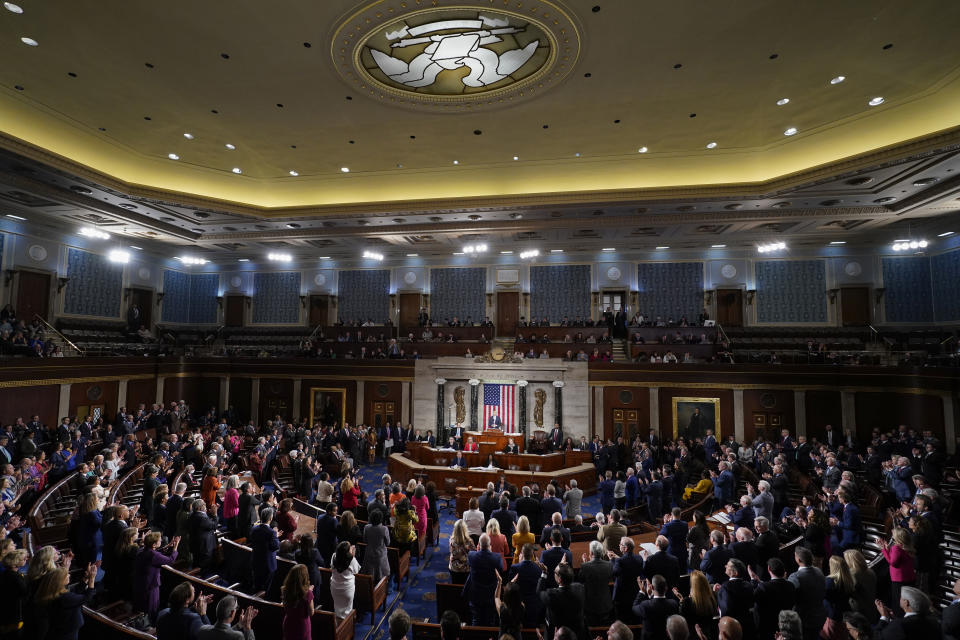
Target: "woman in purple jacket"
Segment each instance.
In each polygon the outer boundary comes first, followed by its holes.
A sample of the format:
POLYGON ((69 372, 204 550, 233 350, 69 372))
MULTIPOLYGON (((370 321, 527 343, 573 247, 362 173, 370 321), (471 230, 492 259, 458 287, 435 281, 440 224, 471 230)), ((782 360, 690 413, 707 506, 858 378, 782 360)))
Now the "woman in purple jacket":
POLYGON ((162 534, 158 532, 149 532, 144 538, 143 548, 136 557, 133 578, 133 598, 135 608, 147 614, 152 622, 156 620, 159 607, 160 572, 163 565, 173 563, 177 557, 176 549, 180 540, 179 536, 173 538, 167 548, 169 555, 164 555, 158 550, 161 544, 162 534))

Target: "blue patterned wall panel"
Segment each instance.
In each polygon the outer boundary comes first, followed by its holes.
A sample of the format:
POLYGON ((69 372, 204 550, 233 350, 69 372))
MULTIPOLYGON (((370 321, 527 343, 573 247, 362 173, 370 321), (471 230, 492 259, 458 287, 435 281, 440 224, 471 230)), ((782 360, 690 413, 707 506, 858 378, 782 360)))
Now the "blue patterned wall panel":
POLYGON ((434 269, 430 270, 431 316, 438 322, 444 322, 455 317, 464 322, 469 317, 473 323, 480 323, 484 318, 486 282, 485 284, 486 268, 452 268, 434 269))
POLYGON ((886 322, 929 322, 933 320, 933 313, 930 258, 926 257, 906 257, 902 258, 882 258, 886 322))
POLYGON ((172 270, 164 270, 163 275, 163 291, 161 319, 164 323, 188 323, 190 319, 190 304, 191 274, 172 270))
POLYGON ((955 250, 935 256, 930 259, 933 293, 934 316, 936 321, 955 321, 960 320, 960 251, 955 250))
POLYGON ((703 310, 703 273, 704 267, 702 262, 683 262, 681 263, 639 263, 638 268, 638 310, 649 317, 661 317, 665 320, 671 318, 676 321, 683 316, 693 322, 703 310))
POLYGON ((253 324, 297 324, 300 320, 300 310, 301 276, 300 272, 271 272, 254 274, 253 313, 253 324))
POLYGON ((190 274, 190 285, 189 322, 197 324, 215 324, 218 320, 218 307, 217 298, 219 290, 219 274, 190 274))
POLYGON ((591 270, 590 265, 557 265, 555 266, 531 266, 530 271, 530 295, 531 318, 541 319, 546 317, 553 323, 559 323, 565 315, 572 321, 578 318, 590 318, 591 270))
POLYGON ((342 322, 364 321, 371 318, 377 325, 382 323, 389 317, 389 304, 390 270, 352 270, 354 271, 340 271, 338 285, 338 317, 342 322))
POLYGON ((64 314, 115 318, 119 318, 122 290, 122 265, 111 263, 106 257, 77 249, 69 248, 68 253, 67 276, 71 279, 65 289, 64 314))
POLYGON ((770 260, 755 262, 757 318, 758 323, 823 323, 827 321, 826 280, 825 262, 821 260, 770 260))

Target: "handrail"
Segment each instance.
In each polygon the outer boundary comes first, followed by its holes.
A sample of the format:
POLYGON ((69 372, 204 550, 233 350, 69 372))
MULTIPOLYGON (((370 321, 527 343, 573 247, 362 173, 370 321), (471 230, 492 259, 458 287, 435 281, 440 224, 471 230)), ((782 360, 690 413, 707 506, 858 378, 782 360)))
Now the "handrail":
POLYGON ((717 324, 716 323, 716 327, 719 332, 723 337, 725 342, 732 345, 732 343, 722 326, 723 325, 717 324))
POLYGON ((85 353, 84 351, 78 347, 64 335, 37 313, 34 313, 34 318, 39 320, 48 328, 52 331, 62 340, 76 351, 82 357, 85 353))

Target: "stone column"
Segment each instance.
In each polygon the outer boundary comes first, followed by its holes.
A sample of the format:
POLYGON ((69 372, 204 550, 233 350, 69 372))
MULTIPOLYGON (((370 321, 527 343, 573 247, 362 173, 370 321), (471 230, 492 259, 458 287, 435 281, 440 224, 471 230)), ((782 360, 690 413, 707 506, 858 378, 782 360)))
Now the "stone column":
POLYGON ((518 428, 526 441, 527 436, 527 417, 526 394, 528 383, 526 380, 517 380, 518 395, 517 402, 519 418, 518 421, 518 428))
POLYGON ((844 433, 849 429, 854 436, 856 436, 856 417, 855 392, 849 391, 841 391, 841 398, 842 420, 842 430, 844 433))
POLYGON ((163 403, 164 388, 165 382, 165 377, 159 375, 157 381, 156 395, 155 402, 162 405, 163 403))
POLYGON ((794 397, 795 421, 795 436, 806 435, 806 415, 805 394, 805 390, 794 390, 794 397))
POLYGON ((121 407, 125 407, 127 403, 128 385, 128 379, 125 378, 118 381, 118 387, 117 410, 121 407))
POLYGON ((562 381, 554 381, 553 385, 555 389, 555 423, 560 424, 563 428, 562 403, 562 390, 565 383, 562 381))
POLYGON ((745 436, 744 420, 743 389, 733 389, 734 407, 734 434, 737 441, 742 443, 745 436))
POLYGON ((365 382, 361 380, 356 380, 356 399, 355 414, 353 417, 353 424, 362 424, 364 419, 364 404, 365 382))
POLYGON ((601 435, 603 438, 604 426, 604 414, 603 391, 603 387, 597 385, 594 389, 594 431, 592 435, 601 435))
POLYGON ((480 384, 479 379, 473 378, 468 381, 470 389, 470 411, 469 418, 471 431, 478 431, 478 388, 480 384))
MULTIPOLYGON (((292 409, 293 421, 296 422, 300 420, 302 405, 302 378, 296 377, 293 381, 293 391, 292 393, 293 397, 292 401, 293 405, 292 409)), ((229 385, 229 380, 227 377, 227 385, 229 385)), ((221 385, 221 390, 223 386, 221 385)))
POLYGON ((70 398, 71 384, 61 384, 59 393, 58 414, 58 418, 57 423, 59 424, 61 418, 66 417, 70 415, 70 398))
POLYGON ((948 453, 952 454, 955 453, 956 443, 956 431, 954 407, 953 396, 950 394, 944 394, 942 397, 943 405, 944 427, 944 437, 948 453))
POLYGON ((436 431, 437 435, 436 439, 438 443, 447 441, 447 431, 444 418, 445 388, 445 384, 446 380, 442 378, 436 378, 435 381, 437 388, 436 417, 436 431))
POLYGON ((256 425, 260 426, 259 417, 260 382, 260 378, 253 378, 251 382, 250 415, 256 425))
POLYGON ((411 423, 411 418, 410 420, 412 399, 411 394, 411 386, 409 382, 401 382, 401 419, 404 425, 411 423))
POLYGON ((652 429, 659 439, 660 436, 660 422, 659 399, 659 388, 651 387, 649 390, 649 413, 650 429, 652 429))
POLYGON ((227 376, 222 376, 218 379, 220 380, 219 391, 219 403, 218 408, 221 414, 229 408, 230 386, 230 378, 227 376))

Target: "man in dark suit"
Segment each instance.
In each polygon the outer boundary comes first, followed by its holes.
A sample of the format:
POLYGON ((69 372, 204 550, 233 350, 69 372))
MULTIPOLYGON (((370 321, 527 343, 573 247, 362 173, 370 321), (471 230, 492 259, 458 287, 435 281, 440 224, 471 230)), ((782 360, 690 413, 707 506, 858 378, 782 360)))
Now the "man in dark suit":
POLYGON ((639 590, 632 608, 635 617, 642 626, 641 640, 667 640, 666 629, 666 622, 669 617, 679 612, 679 606, 676 600, 667 598, 668 586, 664 576, 655 573, 652 578, 644 581, 645 588, 639 590))
POLYGON ((836 494, 839 502, 842 506, 842 511, 840 517, 831 518, 831 524, 833 524, 837 542, 835 547, 842 551, 852 548, 860 548, 861 524, 859 508, 851 502, 849 494, 843 489, 839 489, 836 494))
MULTIPOLYGON (((713 434, 713 429, 707 429, 703 442, 703 446, 706 457, 708 460, 712 458, 717 451, 718 445, 716 438, 713 434)), ((693 416, 691 416, 691 423, 693 420, 693 416)))
POLYGON ((188 582, 182 582, 170 591, 169 600, 169 608, 161 610, 157 618, 156 631, 156 637, 160 640, 196 640, 198 632, 202 626, 210 624, 206 614, 206 608, 213 596, 211 595, 197 597, 192 585, 188 582))
POLYGON ((678 560, 672 555, 667 552, 669 545, 669 541, 665 536, 661 535, 656 538, 655 545, 659 550, 655 553, 649 556, 645 550, 644 555, 644 575, 648 576, 661 575, 666 580, 668 592, 678 586, 680 577, 680 566, 678 560))
POLYGON ((562 545, 562 534, 558 531, 553 531, 551 537, 549 547, 542 551, 540 561, 545 567, 544 573, 547 586, 552 587, 558 586, 555 580, 554 569, 559 565, 564 562, 568 565, 572 565, 572 554, 568 549, 564 549, 562 545))
POLYGON ((551 450, 558 450, 562 448, 563 444, 563 437, 562 430, 559 423, 555 422, 554 426, 549 435, 549 442, 551 450))
POLYGON ((616 617, 628 624, 635 624, 632 606, 639 590, 638 579, 643 576, 643 561, 641 557, 634 553, 635 544, 632 538, 624 537, 620 540, 620 554, 619 558, 613 550, 607 553, 613 565, 614 582, 613 595, 616 617))
POLYGON ((450 463, 450 467, 454 467, 462 469, 467 468, 468 464, 466 459, 461 451, 457 451, 456 455, 450 463))
POLYGON ((181 482, 175 486, 173 495, 168 498, 166 505, 165 520, 163 524, 163 535, 169 539, 175 535, 176 531, 176 523, 177 515, 181 509, 187 487, 186 483, 181 482))
POLYGON ((516 523, 518 519, 517 513, 509 509, 509 498, 505 495, 501 495, 499 502, 499 509, 495 511, 491 514, 493 519, 496 519, 499 525, 501 533, 506 537, 509 543, 513 534, 516 530, 516 523))
POLYGON ((557 628, 566 626, 573 630, 577 637, 586 638, 586 628, 584 622, 584 609, 585 595, 583 585, 578 583, 574 583, 574 573, 569 563, 563 563, 550 570, 547 575, 552 576, 557 586, 550 588, 545 588, 546 579, 541 581, 541 588, 540 597, 546 613, 547 633, 545 637, 553 639, 557 628))
POLYGON ((488 420, 487 427, 493 429, 502 429, 503 425, 502 419, 500 417, 496 412, 496 409, 491 409, 492 413, 488 420))
POLYGON ((711 584, 721 584, 726 581, 727 577, 725 570, 726 565, 732 556, 732 554, 724 545, 724 535, 722 531, 716 530, 710 532, 711 548, 704 553, 699 569, 705 574, 711 584))
POLYGON ((731 558, 726 565, 726 573, 729 578, 721 587, 717 594, 721 616, 727 616, 735 618, 741 624, 744 638, 755 638, 753 611, 755 600, 753 583, 747 579, 747 569, 745 564, 736 558, 731 558))
POLYGON ((571 541, 571 531, 562 525, 562 518, 558 512, 554 512, 547 524, 543 528, 539 541, 540 547, 545 547, 547 542, 551 541, 554 531, 560 532, 561 537, 561 544, 564 549, 569 549, 571 541))
POLYGON ((540 501, 540 522, 545 523, 550 522, 555 513, 560 513, 562 518, 562 502, 555 496, 555 489, 553 485, 546 485, 544 498, 540 501))
POLYGON ((642 493, 646 496, 647 504, 647 515, 649 523, 656 523, 658 518, 662 515, 663 493, 663 486, 660 480, 660 473, 657 471, 650 471, 650 480, 644 479, 640 487, 642 493))
POLYGON ((339 523, 337 516, 337 507, 336 503, 331 503, 327 505, 325 513, 318 517, 316 527, 317 538, 316 543, 316 547, 324 559, 329 563, 331 560, 337 544, 337 534, 339 523))
POLYGON ((960 578, 953 583, 953 598, 950 604, 942 610, 941 615, 943 640, 956 640, 960 639, 960 578))
POLYGON ((533 544, 526 544, 521 551, 521 561, 510 566, 505 582, 509 582, 516 578, 525 606, 524 628, 534 628, 542 621, 542 613, 543 605, 540 598, 538 589, 542 571, 535 559, 533 544))
POLYGON ((876 627, 878 640, 911 640, 919 638, 934 640, 942 637, 941 626, 931 611, 931 604, 929 598, 921 591, 913 587, 902 587, 899 604, 905 613, 904 618, 894 618, 892 610, 878 601, 877 608, 881 615, 881 619, 876 627))
POLYGON ((759 571, 760 565, 759 554, 754 539, 753 532, 745 527, 741 527, 735 531, 736 541, 730 544, 730 551, 734 558, 738 559, 745 565, 753 568, 759 571))
POLYGON ((247 539, 248 544, 252 549, 252 555, 253 591, 269 591, 273 576, 277 568, 276 554, 279 549, 279 542, 276 532, 271 526, 275 510, 266 507, 261 514, 261 523, 252 528, 247 539))
POLYGON ((477 626, 496 626, 498 618, 494 602, 494 596, 497 588, 498 580, 497 575, 503 565, 503 558, 501 554, 490 552, 490 537, 485 533, 480 536, 478 550, 469 553, 468 560, 470 571, 468 578, 463 590, 463 594, 469 601, 472 618, 472 625, 477 626))
POLYGON ((506 495, 508 499, 512 499, 517 496, 517 490, 515 486, 508 482, 505 475, 501 473, 498 481, 495 487, 495 491, 502 496, 506 495))
POLYGON ((261 496, 253 493, 253 486, 248 483, 243 483, 240 488, 238 520, 238 530, 237 532, 240 537, 246 537, 259 516, 258 515, 259 507, 262 501, 261 496))
POLYGON ((516 502, 515 506, 518 517, 523 516, 527 516, 531 531, 534 532, 540 530, 540 522, 539 518, 540 510, 540 505, 539 501, 531 496, 531 490, 529 486, 524 486, 521 491, 523 495, 516 502))
POLYGON ((679 560, 681 574, 687 573, 687 536, 689 529, 687 522, 683 521, 681 515, 681 510, 678 506, 672 509, 672 513, 664 516, 664 523, 660 531, 660 535, 667 537, 670 542, 668 552, 679 560))
POLYGON ((757 535, 754 541, 756 547, 760 569, 758 572, 763 578, 767 578, 766 567, 769 560, 779 556, 779 540, 776 533, 770 529, 770 521, 766 518, 761 516, 755 519, 754 524, 757 535))
POLYGON ((827 615, 823 604, 825 593, 825 578, 821 570, 813 565, 813 556, 811 551, 805 547, 798 546, 795 551, 795 559, 799 568, 788 579, 794 586, 796 590, 796 598, 795 609, 802 621, 803 640, 817 640, 827 615))
POLYGON ((465 428, 459 423, 449 430, 449 436, 454 438, 458 449, 462 449, 463 445, 463 441, 465 433, 465 428))
POLYGON ((216 534, 217 523, 215 519, 208 516, 205 503, 201 500, 195 500, 192 506, 192 512, 188 519, 189 534, 194 567, 199 567, 202 573, 209 569, 214 559, 214 553, 216 546, 216 534))
POLYGON ((794 608, 796 596, 796 587, 785 578, 786 570, 782 561, 775 557, 767 561, 765 568, 770 577, 768 581, 761 581, 758 575, 748 567, 748 571, 753 579, 756 616, 758 639, 763 640, 773 640, 774 636, 778 629, 778 617, 781 610, 794 608))

